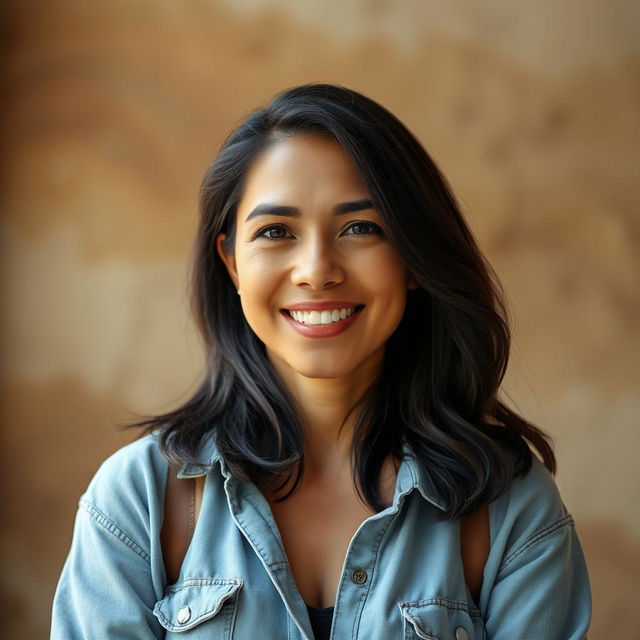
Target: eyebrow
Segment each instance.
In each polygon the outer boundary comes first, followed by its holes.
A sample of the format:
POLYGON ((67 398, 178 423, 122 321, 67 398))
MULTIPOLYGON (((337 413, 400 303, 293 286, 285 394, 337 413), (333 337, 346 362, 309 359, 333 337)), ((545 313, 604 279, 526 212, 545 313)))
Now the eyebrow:
MULTIPOLYGON (((255 207, 246 218, 245 223, 253 218, 262 215, 275 215, 291 217, 300 217, 301 213, 299 208, 292 206, 263 203, 255 207)), ((358 201, 348 202, 337 204, 333 209, 333 215, 340 215, 368 209, 374 209, 372 202, 368 199, 364 199, 358 201)))

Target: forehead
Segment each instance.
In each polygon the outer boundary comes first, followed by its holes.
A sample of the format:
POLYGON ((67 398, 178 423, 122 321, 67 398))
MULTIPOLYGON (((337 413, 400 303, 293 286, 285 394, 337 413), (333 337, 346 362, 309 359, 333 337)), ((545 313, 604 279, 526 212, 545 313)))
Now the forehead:
POLYGON ((363 197, 367 195, 366 186, 355 164, 341 146, 332 138, 316 134, 300 134, 274 142, 258 156, 248 171, 242 198, 239 204, 239 213, 261 202, 284 204, 304 207, 305 202, 327 203, 351 197, 363 197))

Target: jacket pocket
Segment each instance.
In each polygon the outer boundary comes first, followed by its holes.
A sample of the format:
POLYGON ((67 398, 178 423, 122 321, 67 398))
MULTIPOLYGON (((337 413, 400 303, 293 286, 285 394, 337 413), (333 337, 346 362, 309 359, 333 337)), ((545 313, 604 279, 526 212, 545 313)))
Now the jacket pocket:
POLYGON ((210 638, 230 640, 234 623, 237 604, 237 595, 243 584, 242 579, 190 578, 169 588, 164 598, 155 604, 153 613, 167 631, 178 633, 188 632, 200 627, 210 638))
POLYGON ((486 635, 483 621, 478 610, 463 602, 453 601, 440 598, 433 598, 424 600, 398 603, 403 617, 404 640, 486 640, 486 635))

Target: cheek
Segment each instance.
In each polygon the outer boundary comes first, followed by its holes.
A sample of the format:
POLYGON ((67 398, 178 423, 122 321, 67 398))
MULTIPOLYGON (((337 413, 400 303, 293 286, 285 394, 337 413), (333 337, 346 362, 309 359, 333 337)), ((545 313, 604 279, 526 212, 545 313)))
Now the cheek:
POLYGON ((365 276, 370 284, 371 289, 380 295, 388 296, 391 301, 395 299, 403 299, 407 285, 407 271, 404 265, 394 251, 389 249, 379 253, 377 257, 362 267, 361 271, 365 276))
POLYGON ((267 314, 273 314, 277 290, 281 281, 281 269, 278 268, 277 261, 265 254, 257 253, 238 261, 238 277, 241 293, 241 305, 246 318, 250 325, 257 333, 267 314))
POLYGON ((379 297, 386 302, 383 311, 385 324, 390 332, 393 332, 400 322, 404 314, 406 306, 408 287, 408 274, 404 265, 397 260, 393 260, 386 263, 385 268, 378 271, 377 276, 376 290, 379 297))
POLYGON ((237 257, 237 270, 240 289, 251 293, 252 300, 258 292, 264 289, 265 285, 269 278, 272 268, 263 254, 250 254, 237 257))

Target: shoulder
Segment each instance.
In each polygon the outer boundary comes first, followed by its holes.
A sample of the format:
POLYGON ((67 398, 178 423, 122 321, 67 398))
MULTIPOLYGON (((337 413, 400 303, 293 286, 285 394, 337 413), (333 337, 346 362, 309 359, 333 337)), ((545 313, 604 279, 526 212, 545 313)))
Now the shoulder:
POLYGON ((159 535, 163 515, 162 511, 168 464, 162 458, 155 436, 146 436, 116 451, 101 464, 80 500, 70 551, 62 571, 54 599, 52 615, 52 638, 85 638, 164 637, 162 628, 152 614, 155 603, 163 597, 166 581, 159 535))
POLYGON ((558 488, 552 475, 540 460, 532 453, 532 462, 530 470, 525 474, 515 477, 509 490, 505 495, 497 500, 507 516, 514 516, 518 513, 534 508, 546 517, 560 517, 566 514, 566 510, 562 501, 558 488))
POLYGON ((532 465, 528 472, 514 479, 509 490, 492 503, 489 510, 492 545, 500 545, 506 552, 510 549, 520 549, 541 540, 564 527, 573 527, 573 518, 566 509, 557 486, 552 475, 535 455, 532 455, 532 465))
POLYGON ((153 487, 161 476, 165 475, 169 465, 160 453, 158 440, 155 434, 149 434, 121 448, 104 460, 98 469, 89 486, 87 494, 98 497, 106 492, 110 493, 120 490, 130 490, 141 491, 148 487, 153 487))
POLYGON ((590 620, 591 602, 589 581, 585 558, 575 530, 573 518, 565 507, 553 477, 535 455, 528 473, 515 477, 509 490, 489 505, 491 544, 485 569, 480 599, 480 609, 485 620, 487 637, 519 637, 523 629, 527 629, 529 638, 584 638, 590 620))
POLYGON ((158 440, 154 434, 149 434, 121 448, 110 456, 101 464, 80 501, 80 506, 96 518, 132 528, 140 526, 148 533, 149 523, 161 520, 168 468, 168 464, 160 452, 158 440))

